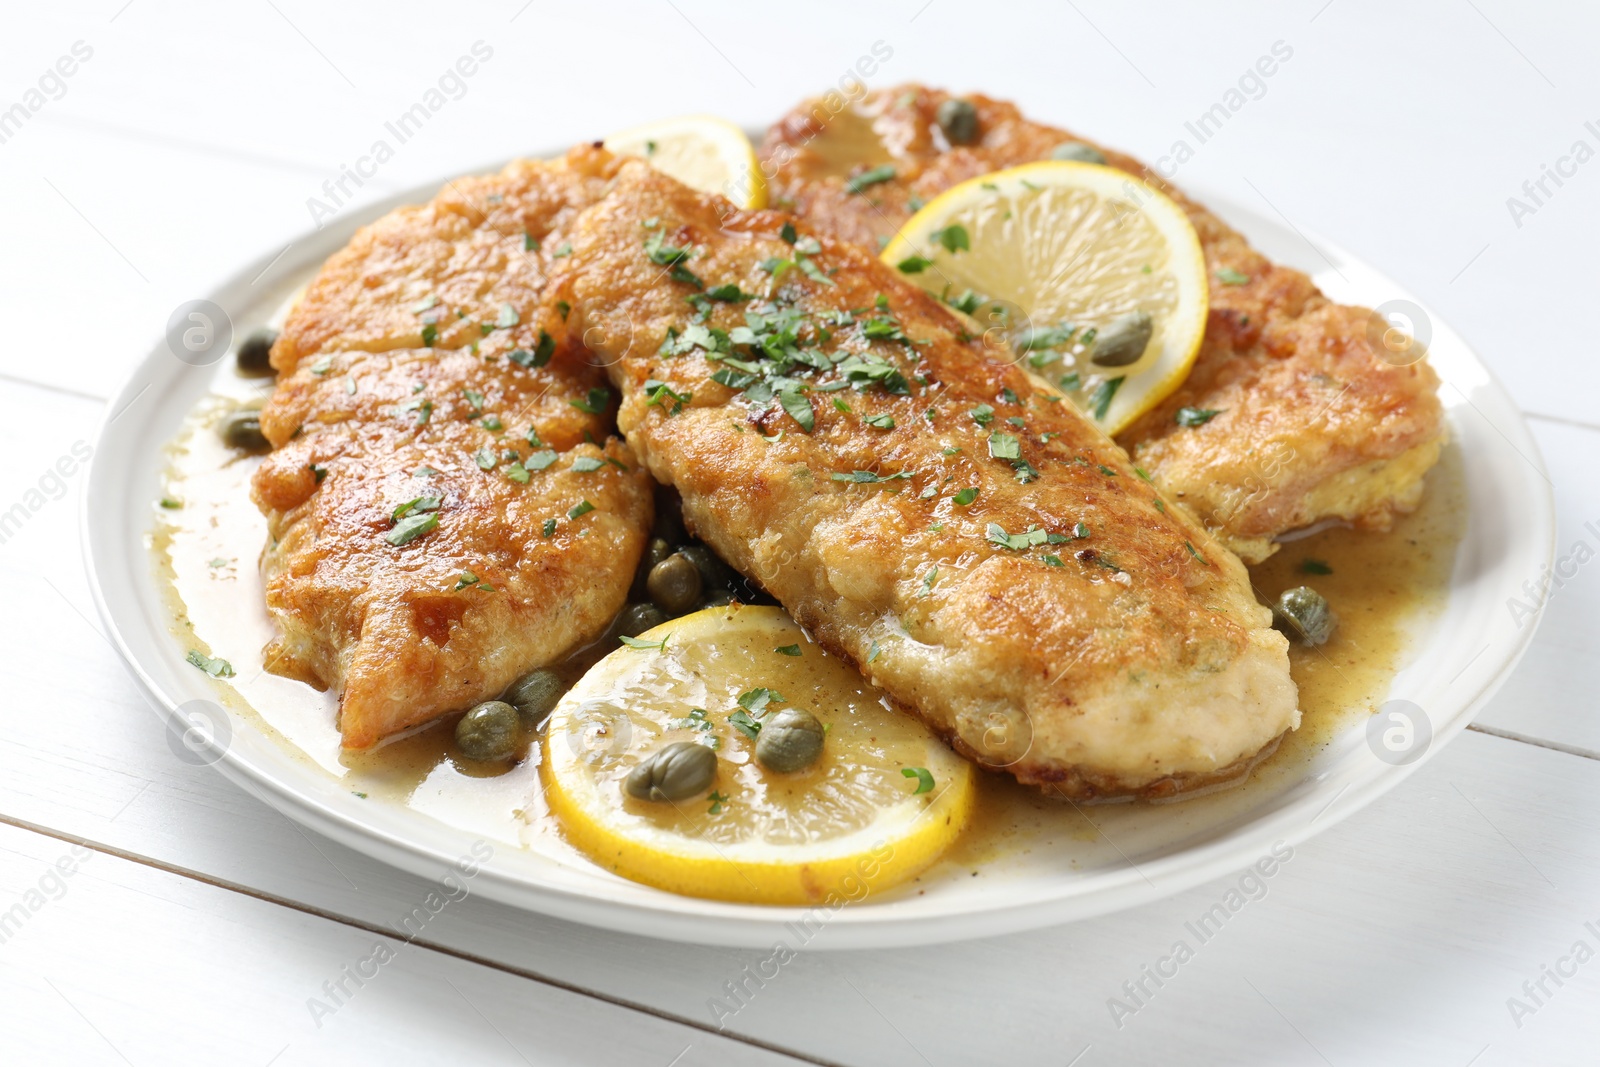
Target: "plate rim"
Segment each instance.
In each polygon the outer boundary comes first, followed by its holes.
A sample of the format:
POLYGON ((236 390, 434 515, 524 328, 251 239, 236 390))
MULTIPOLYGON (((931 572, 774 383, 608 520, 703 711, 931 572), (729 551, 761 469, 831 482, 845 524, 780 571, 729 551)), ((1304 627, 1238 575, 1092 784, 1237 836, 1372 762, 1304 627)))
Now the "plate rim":
MULTIPOLYGON (((1516 669, 1541 624, 1548 599, 1539 601, 1533 625, 1521 627, 1495 669, 1468 698, 1458 700, 1421 757, 1406 765, 1379 767, 1343 788, 1309 823, 1302 816, 1323 799, 1313 790, 1204 840, 1122 869, 1095 871, 1090 889, 1073 880, 1062 883, 1070 890, 990 907, 908 915, 858 913, 839 908, 810 948, 857 949, 941 943, 991 936, 1090 918, 1169 896, 1240 869, 1279 840, 1294 847, 1329 829, 1401 784, 1459 734, 1516 669)), ((763 947, 821 907, 779 907, 700 900, 661 892, 645 901, 610 899, 580 890, 535 881, 486 860, 473 884, 486 898, 551 917, 651 937, 705 944, 763 947)), ((178 722, 181 703, 145 667, 124 635, 122 616, 109 601, 102 570, 115 567, 116 557, 97 547, 111 497, 97 490, 116 459, 103 446, 114 422, 157 380, 139 383, 165 353, 160 339, 133 365, 99 417, 88 471, 80 488, 79 530, 88 582, 97 611, 121 659, 168 729, 178 722)), ((457 856, 334 807, 227 745, 213 764, 230 781, 325 836, 390 865, 426 878, 453 862, 457 856)), ((1555 499, 1542 454, 1516 401, 1469 344, 1429 310, 1434 323, 1452 334, 1462 353, 1513 417, 1514 444, 1544 477, 1535 488, 1538 514, 1518 517, 1541 528, 1542 567, 1555 557, 1555 499)), ((396 207, 430 198, 446 179, 423 183, 380 199, 323 227, 302 233, 290 244, 345 242, 361 227, 396 207)), ((303 254, 284 265, 285 250, 259 256, 206 290, 210 299, 274 273, 279 278, 326 257, 303 254)), ((1400 298, 1428 306, 1341 245, 1305 230, 1304 240, 1332 262, 1358 265, 1400 298)), ((1279 230, 1271 221, 1201 187, 1198 198, 1227 220, 1244 217, 1279 230)), ((469 832, 440 823, 465 841, 469 832)), ((167 380, 186 373, 184 369, 167 368, 167 380)))

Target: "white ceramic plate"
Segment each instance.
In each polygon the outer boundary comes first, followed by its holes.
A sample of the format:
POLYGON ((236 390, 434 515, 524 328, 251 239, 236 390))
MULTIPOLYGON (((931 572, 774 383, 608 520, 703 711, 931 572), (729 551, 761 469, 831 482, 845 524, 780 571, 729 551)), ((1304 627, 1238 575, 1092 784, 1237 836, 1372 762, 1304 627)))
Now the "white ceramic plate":
MULTIPOLYGON (((1432 737, 1411 763, 1395 765, 1376 756, 1360 723, 1338 734, 1311 758, 1244 788, 1174 805, 1123 805, 1092 810, 1099 833, 1062 834, 1048 846, 986 863, 983 877, 947 876, 839 909, 769 908, 680 897, 622 880, 589 865, 530 849, 499 847, 474 881, 475 890, 500 901, 566 919, 663 938, 754 947, 767 947, 794 922, 822 928, 810 947, 857 948, 927 943, 985 936, 1093 916, 1171 894, 1254 863, 1280 841, 1291 845, 1331 826, 1394 787, 1468 723, 1520 658, 1536 627, 1517 624, 1505 605, 1554 558, 1553 499, 1536 446, 1510 398, 1457 334, 1424 310, 1454 441, 1463 462, 1470 502, 1445 609, 1416 639, 1414 657, 1389 691, 1421 708, 1432 737)), ((146 543, 167 460, 162 449, 232 361, 197 368, 178 360, 163 341, 147 354, 109 407, 85 490, 84 529, 88 568, 97 606, 132 671, 172 727, 183 728, 174 710, 187 701, 217 699, 213 682, 184 661, 146 543)), ((248 717, 230 715, 217 765, 230 778, 317 832, 424 877, 435 878, 479 837, 402 805, 360 799, 341 779, 277 741, 248 717)), ((436 191, 432 185, 384 201, 305 236, 280 255, 250 264, 208 296, 228 311, 238 332, 266 321, 288 293, 365 223, 402 203, 423 202, 436 191)), ((1375 307, 1411 299, 1401 288, 1337 247, 1213 198, 1205 199, 1269 256, 1305 269, 1337 300, 1375 307)))

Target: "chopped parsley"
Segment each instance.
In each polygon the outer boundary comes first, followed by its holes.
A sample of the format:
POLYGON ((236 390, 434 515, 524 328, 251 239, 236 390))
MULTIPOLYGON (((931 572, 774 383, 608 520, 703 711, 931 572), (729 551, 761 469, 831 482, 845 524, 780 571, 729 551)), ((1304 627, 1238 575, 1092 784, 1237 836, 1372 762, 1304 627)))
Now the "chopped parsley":
POLYGON ((628 647, 637 651, 646 651, 650 650, 665 651, 671 633, 665 635, 658 641, 652 642, 625 635, 619 635, 619 641, 628 647))
POLYGON ((758 717, 764 714, 769 704, 787 702, 781 693, 764 687, 760 687, 741 694, 737 699, 737 703, 743 708, 758 717))
POLYGON ((1231 286, 1241 286, 1250 282, 1250 276, 1232 268, 1225 267, 1216 271, 1216 276, 1223 284, 1231 286))
POLYGON ((976 487, 968 487, 955 494, 953 498, 955 504, 962 506, 967 506, 974 502, 979 494, 979 489, 976 487))
POLYGON ((235 673, 233 668, 227 659, 209 657, 197 650, 190 649, 187 654, 186 661, 214 678, 233 677, 235 673))
POLYGON ((1198 427, 1205 424, 1221 413, 1221 409, 1204 409, 1189 407, 1181 407, 1175 415, 1175 421, 1178 425, 1188 428, 1198 427))
POLYGON ((649 397, 646 405, 660 407, 667 411, 668 416, 675 416, 681 412, 685 404, 692 400, 693 393, 678 393, 668 383, 652 379, 644 382, 644 388, 649 397))
POLYGON ((741 708, 729 714, 728 719, 730 724, 741 733, 751 740, 755 740, 761 728, 761 723, 751 716, 748 712, 741 708))
POLYGON ((846 183, 846 190, 853 194, 859 194, 867 187, 894 179, 896 175, 896 168, 889 164, 883 164, 864 171, 849 179, 846 183))
POLYGON ((545 330, 541 329, 538 342, 532 352, 519 348, 512 351, 508 358, 513 362, 525 367, 541 367, 547 364, 554 353, 556 345, 554 340, 545 330))
POLYGON ((1010 534, 998 524, 991 522, 986 527, 986 541, 1016 551, 1022 551, 1037 545, 1061 543, 1070 540, 1063 535, 1050 533, 1036 526, 1030 527, 1027 531, 1017 534, 1010 534))
POLYGON ((981 426, 987 426, 992 422, 994 414, 994 410, 992 406, 987 404, 983 404, 970 410, 969 413, 974 422, 981 426))
POLYGON ((876 415, 867 416, 864 420, 866 424, 875 428, 886 430, 894 429, 896 425, 895 421, 892 416, 886 413, 874 414, 876 415))
POLYGON ((993 458, 1012 460, 1021 459, 1019 440, 1016 436, 1001 432, 995 432, 990 434, 988 441, 989 454, 993 458))
POLYGON ((936 564, 924 577, 922 584, 921 591, 919 595, 924 597, 929 595, 938 577, 939 569, 936 564))
POLYGON ((590 502, 585 499, 570 509, 567 514, 569 520, 575 520, 580 517, 595 510, 595 506, 590 502))
POLYGON ((953 224, 934 232, 931 236, 934 241, 953 254, 962 250, 970 250, 969 236, 967 230, 959 224, 953 224))
POLYGON ((1188 551, 1198 562, 1204 566, 1209 566, 1207 561, 1194 547, 1190 542, 1186 541, 1185 545, 1188 551))
POLYGON ((900 261, 897 265, 897 269, 903 274, 914 274, 922 272, 932 265, 933 261, 919 255, 912 255, 900 261))
POLYGON ((556 518, 550 518, 545 520, 542 526, 542 536, 548 538, 552 536, 557 528, 558 524, 556 518))
POLYGON ((590 456, 580 456, 575 459, 571 466, 571 470, 576 473, 586 473, 601 469, 606 465, 604 460, 590 456))
POLYGON ((589 390, 586 399, 570 399, 568 404, 581 411, 595 415, 603 414, 608 408, 611 394, 609 389, 602 387, 594 387, 589 390))
POLYGON ((803 654, 800 647, 797 643, 784 646, 775 647, 774 651, 779 654, 792 657, 799 657, 803 654))
POLYGON ((500 308, 495 323, 495 328, 504 329, 514 327, 520 323, 520 317, 514 306, 509 303, 503 303, 500 308))
POLYGON ((814 412, 809 401, 798 388, 784 390, 778 394, 778 400, 785 411, 809 434, 815 426, 814 412))
POLYGON ((438 514, 431 512, 426 513, 414 512, 398 520, 393 527, 385 535, 385 539, 392 545, 397 547, 405 545, 437 528, 439 521, 438 514))
POLYGON ((954 297, 945 296, 945 301, 948 305, 968 315, 974 314, 984 301, 981 297, 969 288, 954 297))
POLYGON ((1299 568, 1303 573, 1319 575, 1331 575, 1334 571, 1329 564, 1322 560, 1311 558, 1306 558, 1301 563, 1299 568))
POLYGON ((441 502, 441 497, 430 495, 418 497, 397 506, 391 513, 391 523, 396 523, 407 515, 414 512, 422 513, 439 510, 441 502))
POLYGON ((919 795, 929 792, 934 788, 935 782, 933 776, 925 767, 906 767, 901 770, 903 777, 916 779, 918 784, 912 795, 919 795))
POLYGON ((1095 419, 1104 420, 1113 398, 1125 379, 1122 375, 1101 382, 1092 393, 1089 401, 1093 409, 1095 419))
POLYGON ((831 480, 856 484, 875 484, 912 478, 912 473, 908 471, 903 471, 887 476, 870 471, 856 470, 848 473, 842 472, 836 472, 830 475, 831 480))
POLYGON ((713 815, 720 814, 724 806, 730 802, 730 798, 717 791, 714 791, 709 794, 710 805, 707 813, 713 815))
POLYGON ((424 323, 421 333, 421 339, 424 346, 433 347, 436 341, 438 332, 436 323, 424 323))
POLYGON ((677 266, 691 258, 692 254, 689 250, 677 246, 666 244, 664 233, 654 232, 645 238, 644 245, 646 253, 651 262, 661 266, 677 266))

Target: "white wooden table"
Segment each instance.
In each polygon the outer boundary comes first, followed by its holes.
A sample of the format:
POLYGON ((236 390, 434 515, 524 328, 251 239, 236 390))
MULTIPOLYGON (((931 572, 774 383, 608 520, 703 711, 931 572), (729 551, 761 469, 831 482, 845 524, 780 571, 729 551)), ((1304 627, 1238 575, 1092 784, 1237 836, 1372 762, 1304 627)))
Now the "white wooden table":
POLYGON ((95 0, 8 10, 0 109, 21 101, 29 114, 0 120, 0 513, 22 504, 25 520, 0 543, 0 1062, 22 1064, 840 1063, 847 1064, 1075 1063, 1483 1064, 1600 1062, 1600 881, 1600 566, 1574 563, 1525 662, 1475 725, 1401 788, 1298 851, 1268 890, 1118 1027, 1107 1004, 1227 889, 1226 881, 1101 920, 987 941, 897 951, 799 954, 719 1028, 709 1003, 767 954, 643 940, 557 922, 472 898, 446 911, 364 986, 342 977, 426 892, 426 884, 305 832, 210 769, 181 763, 97 627, 79 562, 79 473, 52 474, 90 430, 114 384, 159 334, 170 311, 248 258, 283 246, 313 221, 308 204, 480 39, 494 54, 345 205, 521 152, 563 145, 658 115, 711 110, 755 126, 837 79, 878 41, 893 50, 874 82, 916 79, 986 90, 1153 159, 1280 40, 1293 54, 1182 167, 1179 183, 1224 194, 1332 236, 1418 293, 1472 341, 1526 410, 1557 488, 1560 556, 1600 551, 1600 369, 1593 320, 1600 163, 1563 161, 1579 139, 1600 150, 1594 46, 1600 15, 1571 4, 1468 0, 1431 6, 1338 0, 1228 6, 1071 4, 1006 9, 940 0, 771 7, 669 0, 628 9, 519 0, 448 5, 95 0))

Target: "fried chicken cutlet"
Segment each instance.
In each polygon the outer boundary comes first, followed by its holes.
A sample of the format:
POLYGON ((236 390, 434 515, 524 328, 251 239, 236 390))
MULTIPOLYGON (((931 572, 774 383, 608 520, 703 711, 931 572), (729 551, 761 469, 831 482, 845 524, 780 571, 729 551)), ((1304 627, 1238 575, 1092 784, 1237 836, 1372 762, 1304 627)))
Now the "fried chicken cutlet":
POLYGON ((1067 404, 1048 401, 1016 367, 966 339, 951 312, 853 244, 799 232, 786 214, 738 211, 720 198, 698 194, 638 162, 629 162, 609 195, 580 216, 549 298, 566 301, 623 395, 618 424, 653 476, 681 492, 686 524, 728 561, 759 582, 828 649, 843 656, 972 759, 1067 796, 1161 795, 1238 771, 1299 721, 1285 642, 1253 597, 1241 562, 1139 477, 1123 452, 1067 404))
POLYGON ((267 607, 280 631, 265 654, 269 669, 335 689, 343 744, 355 750, 498 694, 519 676, 598 636, 624 603, 652 519, 650 482, 622 441, 610 437, 610 392, 553 307, 541 301, 552 257, 575 213, 607 185, 614 165, 604 153, 578 148, 561 162, 516 162, 498 175, 452 181, 431 203, 397 210, 365 228, 326 264, 293 309, 271 355, 280 383, 261 415, 262 430, 274 447, 255 476, 252 495, 269 520, 271 540, 263 556, 267 607))
MULTIPOLYGON (((1330 519, 1383 530, 1420 500, 1424 475, 1437 460, 1445 435, 1436 375, 1424 360, 1396 366, 1378 341, 1388 324, 1376 324, 1370 310, 1333 304, 1299 271, 1272 264, 1216 216, 1175 189, 1159 173, 1112 149, 1096 146, 1109 163, 1161 189, 1185 210, 1199 235, 1210 274, 1210 315, 1202 350, 1185 384, 1116 438, 1171 498, 1181 502, 1247 561, 1256 562, 1275 552, 1274 537, 1330 519), (1176 421, 1184 408, 1215 414, 1199 425, 1176 421)), ((1012 104, 970 94, 977 120, 973 144, 950 145, 936 118, 950 94, 917 85, 872 91, 854 105, 838 95, 806 102, 771 127, 760 154, 778 206, 789 206, 817 228, 875 251, 926 200, 970 177, 1051 157, 1062 142, 1088 143, 1073 133, 1027 120, 1012 104), (847 183, 853 175, 886 165, 894 176, 855 192, 847 183)))

